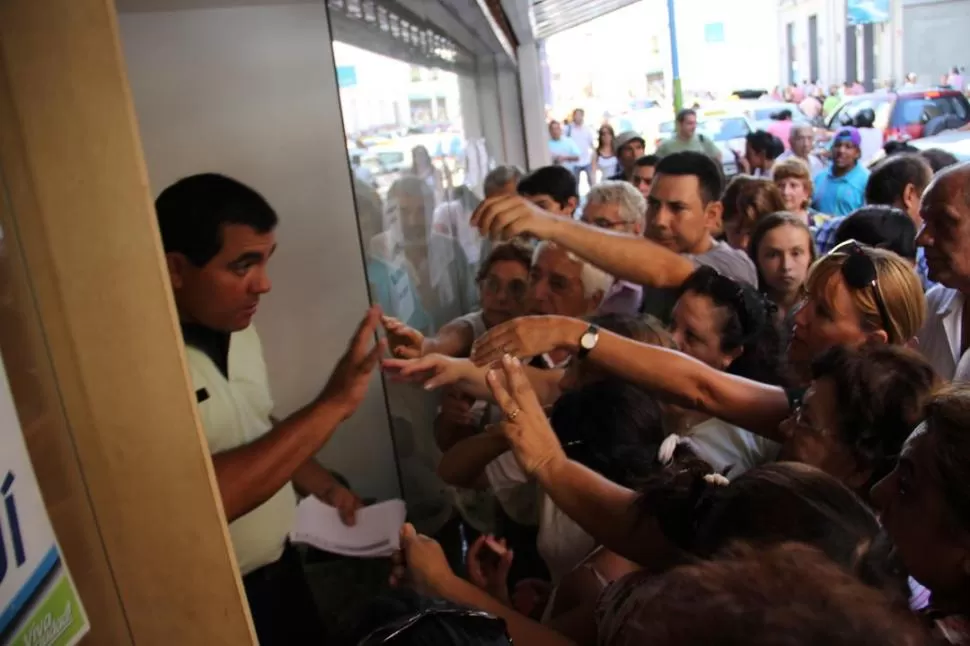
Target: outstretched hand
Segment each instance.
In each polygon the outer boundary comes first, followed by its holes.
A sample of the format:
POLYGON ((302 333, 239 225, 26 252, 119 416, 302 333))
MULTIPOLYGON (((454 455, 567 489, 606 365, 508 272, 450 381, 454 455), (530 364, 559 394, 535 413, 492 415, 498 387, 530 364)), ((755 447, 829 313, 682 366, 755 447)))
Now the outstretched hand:
POLYGON ((377 329, 380 324, 381 314, 380 308, 375 305, 368 310, 350 341, 347 349, 335 367, 319 399, 335 403, 340 407, 343 419, 350 417, 359 406, 367 390, 371 375, 386 347, 386 340, 375 341, 377 329))
POLYGON ((390 584, 394 587, 409 583, 424 595, 439 596, 455 576, 439 543, 428 537, 417 533, 413 525, 408 523, 403 526, 400 533, 400 550, 392 556, 392 570, 390 578, 390 584))
POLYGON ((508 577, 514 557, 512 550, 508 549, 506 539, 497 539, 492 536, 481 535, 469 548, 467 558, 468 579, 472 583, 507 605, 511 605, 508 588, 508 577))
POLYGON ((385 359, 382 363, 383 370, 395 381, 420 384, 427 390, 432 390, 445 386, 459 384, 464 380, 473 378, 476 371, 475 366, 467 359, 458 359, 438 354, 430 354, 417 359, 385 359))
POLYGON ((393 355, 405 359, 413 359, 422 356, 425 337, 421 332, 409 326, 396 318, 384 316, 381 321, 387 335, 388 342, 393 355))
POLYGON ((506 437, 520 466, 527 474, 538 476, 546 469, 566 460, 565 453, 548 420, 535 392, 525 374, 520 361, 506 354, 501 363, 502 376, 495 368, 487 373, 488 386, 496 402, 505 415, 506 420, 493 426, 506 437))
POLYGON ((501 360, 506 354, 521 358, 536 356, 559 349, 568 349, 575 352, 580 338, 588 325, 577 319, 557 316, 526 316, 516 318, 493 328, 475 342, 472 349, 471 358, 476 365, 487 365, 501 360))
POLYGON ((545 240, 550 238, 559 217, 542 209, 526 199, 517 195, 491 197, 483 201, 472 215, 471 224, 478 229, 483 236, 501 240, 508 240, 521 235, 528 235, 545 240))

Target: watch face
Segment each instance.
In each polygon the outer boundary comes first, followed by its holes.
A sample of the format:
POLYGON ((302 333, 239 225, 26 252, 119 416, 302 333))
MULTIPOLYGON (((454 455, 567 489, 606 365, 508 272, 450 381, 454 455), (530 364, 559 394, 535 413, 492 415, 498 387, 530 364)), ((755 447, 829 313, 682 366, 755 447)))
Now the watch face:
POLYGON ((591 350, 595 347, 598 336, 594 333, 586 332, 582 337, 580 341, 581 347, 586 350, 591 350))

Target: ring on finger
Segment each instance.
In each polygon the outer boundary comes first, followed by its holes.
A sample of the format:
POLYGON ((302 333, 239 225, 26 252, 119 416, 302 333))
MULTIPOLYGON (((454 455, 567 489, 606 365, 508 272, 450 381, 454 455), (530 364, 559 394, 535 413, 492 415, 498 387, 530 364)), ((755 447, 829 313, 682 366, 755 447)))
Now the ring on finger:
POLYGON ((510 422, 514 422, 515 420, 521 412, 521 409, 517 408, 516 409, 512 411, 507 414, 507 418, 510 422))

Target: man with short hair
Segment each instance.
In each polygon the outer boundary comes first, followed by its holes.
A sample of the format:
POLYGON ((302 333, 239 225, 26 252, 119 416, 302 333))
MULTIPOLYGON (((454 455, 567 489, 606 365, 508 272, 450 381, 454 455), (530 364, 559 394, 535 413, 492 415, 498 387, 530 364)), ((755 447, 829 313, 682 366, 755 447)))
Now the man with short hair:
POLYGON ((564 216, 572 216, 578 204, 579 199, 577 182, 573 173, 560 166, 544 166, 527 175, 519 181, 517 188, 518 194, 526 198, 544 210, 564 216))
POLYGON ((580 152, 576 144, 571 138, 564 136, 562 126, 559 121, 554 120, 549 123, 549 132, 550 138, 548 144, 552 162, 554 165, 562 166, 574 174, 576 165, 580 158, 580 152))
POLYGON ((554 242, 570 250, 617 278, 651 288, 644 295, 644 311, 667 319, 678 289, 699 265, 708 265, 734 280, 757 285, 756 269, 747 254, 714 239, 709 232, 720 222, 723 211, 719 198, 723 190, 724 180, 718 163, 702 153, 686 152, 663 158, 658 165, 647 209, 645 238, 603 230, 578 222, 562 219, 520 199, 506 198, 485 201, 476 211, 472 221, 483 233, 505 238, 526 234, 554 242))
POLYGON ((591 173, 592 169, 592 156, 597 140, 597 135, 584 121, 585 114, 583 109, 576 108, 573 113, 572 121, 567 127, 566 135, 575 143, 579 153, 579 158, 574 167, 575 178, 579 184, 582 172, 586 174, 589 185, 595 183, 591 173))
POLYGON ((967 351, 970 346, 970 301, 967 297, 970 292, 970 163, 964 163, 944 170, 933 179, 923 195, 920 211, 923 225, 917 236, 917 244, 924 249, 929 271, 929 279, 940 283, 927 292, 927 319, 918 336, 920 350, 942 378, 965 382, 970 376, 970 355, 967 351))
POLYGON ((815 189, 813 207, 822 213, 836 217, 843 217, 853 212, 864 204, 864 190, 869 177, 869 171, 859 163, 861 155, 861 135, 855 127, 844 127, 838 131, 832 141, 832 165, 814 178, 815 189))
POLYGON ((745 141, 745 150, 743 156, 737 156, 739 166, 744 172, 759 177, 771 177, 771 170, 776 160, 784 150, 782 143, 776 136, 767 131, 759 130, 747 135, 745 141))
POLYGON ((643 156, 645 148, 645 141, 638 133, 631 131, 625 131, 616 136, 614 145, 618 161, 619 168, 618 173, 607 179, 613 180, 630 181, 633 175, 636 160, 643 156))
POLYGON ((156 201, 156 211, 175 301, 186 346, 186 358, 232 541, 259 641, 264 646, 324 643, 328 639, 304 577, 300 558, 287 539, 296 515, 296 491, 315 496, 337 508, 345 522, 351 523, 361 501, 313 459, 341 423, 351 416, 362 401, 384 345, 372 343, 381 315, 375 306, 368 312, 321 393, 305 407, 279 423, 271 418, 273 403, 259 338, 251 323, 262 296, 271 290, 266 267, 276 247, 277 215, 267 201, 253 189, 223 175, 203 174, 184 178, 164 190, 156 201))
POLYGON ((825 169, 825 164, 819 157, 812 152, 814 145, 814 131, 811 125, 796 125, 790 130, 789 149, 780 155, 776 161, 782 162, 792 157, 798 157, 808 165, 813 178, 825 169))
POLYGON ((657 155, 662 158, 680 152, 695 152, 704 154, 719 162, 721 161, 721 152, 713 141, 708 137, 697 132, 697 112, 692 109, 684 109, 677 114, 675 122, 676 126, 676 134, 661 144, 657 151, 657 155))
POLYGON ((656 171, 656 167, 660 160, 657 155, 651 154, 640 157, 636 160, 630 180, 634 187, 638 189, 645 200, 649 197, 652 184, 656 171))
MULTIPOLYGON (((645 224, 646 201, 637 189, 629 183, 620 181, 608 180, 594 186, 588 195, 583 213, 582 221, 601 229, 626 233, 637 236, 643 236, 645 224)), ((637 315, 642 304, 643 289, 640 285, 622 280, 614 281, 610 291, 605 297, 598 311, 603 314, 610 313, 637 315)))

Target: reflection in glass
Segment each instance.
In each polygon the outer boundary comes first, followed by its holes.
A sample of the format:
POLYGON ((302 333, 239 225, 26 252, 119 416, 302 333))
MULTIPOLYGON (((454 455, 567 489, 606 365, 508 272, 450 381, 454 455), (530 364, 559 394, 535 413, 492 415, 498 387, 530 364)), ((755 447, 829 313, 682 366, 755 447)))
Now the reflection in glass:
MULTIPOLYGON (((479 287, 475 279, 482 259, 483 239, 468 223, 480 201, 483 180, 493 165, 482 140, 467 141, 461 102, 476 100, 461 91, 473 83, 461 83, 455 72, 391 58, 341 42, 340 21, 336 21, 333 47, 338 71, 349 162, 353 173, 359 224, 371 297, 388 314, 429 338, 450 322, 479 310, 479 287)), ((424 532, 435 535, 461 515, 475 517, 474 527, 489 530, 490 501, 447 489, 436 474, 441 452, 434 437, 440 397, 406 385, 387 382, 386 387, 398 461, 410 519, 424 532)))

